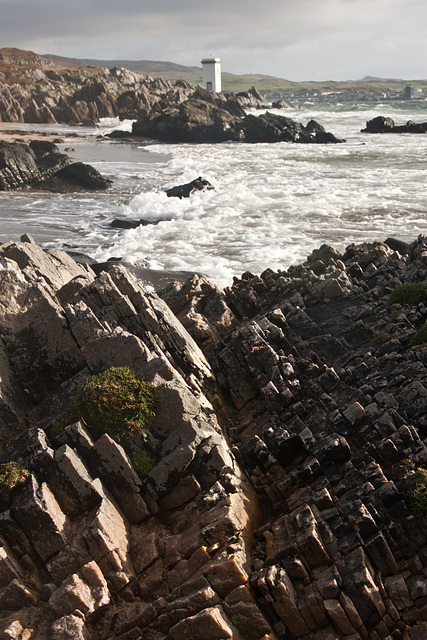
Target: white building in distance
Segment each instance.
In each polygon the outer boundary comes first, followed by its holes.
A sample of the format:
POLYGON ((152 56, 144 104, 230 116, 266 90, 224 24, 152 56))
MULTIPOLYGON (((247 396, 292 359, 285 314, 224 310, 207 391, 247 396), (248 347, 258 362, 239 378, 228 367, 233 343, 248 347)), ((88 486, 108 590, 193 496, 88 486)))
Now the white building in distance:
POLYGON ((203 74, 203 78, 202 82, 204 88, 214 92, 221 92, 221 58, 206 58, 201 61, 202 65, 203 74))

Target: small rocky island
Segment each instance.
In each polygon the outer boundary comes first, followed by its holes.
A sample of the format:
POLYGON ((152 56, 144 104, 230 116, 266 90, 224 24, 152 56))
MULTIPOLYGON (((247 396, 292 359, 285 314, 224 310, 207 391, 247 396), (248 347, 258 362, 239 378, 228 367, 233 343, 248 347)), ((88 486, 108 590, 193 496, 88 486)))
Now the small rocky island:
POLYGON ((392 118, 383 116, 379 116, 374 118, 366 123, 366 128, 361 130, 364 133, 418 133, 427 133, 427 122, 421 123, 417 123, 410 121, 403 125, 396 125, 392 118))
POLYGON ((198 275, 151 294, 123 265, 113 264, 99 275, 59 250, 44 251, 28 236, 0 246, 0 445, 1 449, 0 578, 0 638, 19 640, 229 640, 422 640, 427 637, 427 510, 427 385, 427 239, 422 235, 409 246, 395 240, 350 246, 342 253, 323 245, 303 263, 280 272, 245 273, 223 292, 198 275), (147 430, 121 442, 82 420, 66 421, 68 401, 86 380, 110 367, 126 366, 155 385, 159 405, 147 430), (135 449, 151 455, 152 464, 143 471, 132 456, 135 449), (1 474, 5 464, 22 471, 8 486, 1 474))

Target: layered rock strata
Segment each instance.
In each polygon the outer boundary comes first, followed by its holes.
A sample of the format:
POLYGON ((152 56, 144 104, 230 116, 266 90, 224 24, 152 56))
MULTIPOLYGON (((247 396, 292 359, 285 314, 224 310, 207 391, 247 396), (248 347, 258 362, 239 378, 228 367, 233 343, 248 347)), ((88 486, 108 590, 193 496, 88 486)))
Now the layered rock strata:
POLYGON ((16 460, 32 472, 24 485, 16 489, 0 515, 0 616, 2 637, 108 640, 261 639, 351 640, 366 639, 420 640, 427 633, 426 517, 411 500, 419 469, 426 466, 426 346, 411 346, 412 336, 426 318, 426 303, 389 307, 389 294, 399 281, 427 281, 427 242, 421 236, 405 256, 381 243, 349 247, 343 255, 325 245, 301 265, 280 273, 246 274, 224 293, 200 277, 164 288, 160 297, 145 290, 132 274, 119 265, 98 276, 60 251, 44 252, 28 238, 0 246, 1 402, 0 435, 4 460, 16 460), (128 445, 149 451, 158 461, 144 479, 137 476, 124 446, 78 421, 56 435, 51 424, 64 413, 68 398, 87 377, 109 366, 127 364, 158 387, 161 409, 146 434, 128 445))
POLYGON ((394 286, 405 281, 421 281, 427 291, 427 239, 421 236, 405 257, 381 243, 349 247, 343 255, 326 246, 313 253, 306 263, 277 274, 268 269, 258 277, 248 273, 223 293, 199 277, 184 285, 169 286, 161 294, 207 353, 228 406, 230 419, 229 434, 237 457, 261 497, 266 523, 255 533, 258 543, 253 553, 254 569, 249 579, 254 594, 279 638, 354 639, 423 638, 427 633, 426 514, 413 503, 417 489, 417 469, 426 467, 427 346, 412 346, 411 339, 427 319, 426 300, 412 305, 388 304, 394 286))
POLYGON ((1 285, 0 291, 2 368, 0 437, 4 458, 18 461, 32 472, 24 487, 17 488, 0 515, 0 600, 1 638, 71 639, 102 638, 244 638, 249 622, 260 638, 271 631, 251 592, 248 580, 251 570, 252 531, 263 523, 255 492, 237 463, 217 420, 221 408, 210 367, 202 352, 166 305, 156 295, 147 293, 127 270, 120 265, 96 278, 92 270, 58 251, 44 252, 27 237, 20 243, 9 243, 0 247, 1 285), (61 434, 52 438, 51 423, 64 412, 70 394, 90 375, 112 365, 126 365, 153 382, 159 393, 160 410, 144 439, 132 445, 150 451, 158 461, 145 480, 138 477, 124 448, 105 434, 95 438, 86 424, 69 424, 61 434))

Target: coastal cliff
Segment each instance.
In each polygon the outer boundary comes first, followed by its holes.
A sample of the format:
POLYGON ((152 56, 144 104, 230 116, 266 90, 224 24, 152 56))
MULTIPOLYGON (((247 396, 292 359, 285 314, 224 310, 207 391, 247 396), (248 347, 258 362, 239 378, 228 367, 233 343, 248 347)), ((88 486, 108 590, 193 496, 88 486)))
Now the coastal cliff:
POLYGON ((0 246, 1 367, 0 386, 0 440, 3 463, 14 461, 29 474, 3 499, 0 517, 0 637, 17 639, 151 640, 222 639, 245 640, 422 639, 427 635, 426 510, 421 500, 426 490, 427 459, 426 386, 427 347, 422 332, 426 322, 427 240, 422 235, 410 246, 395 242, 352 245, 342 254, 324 245, 302 264, 282 272, 246 273, 224 292, 196 275, 185 284, 173 283, 157 294, 150 293, 125 267, 115 264, 99 276, 61 251, 44 251, 28 237, 0 246), (130 444, 151 451, 155 462, 149 472, 138 477, 126 445, 80 421, 62 424, 70 398, 86 379, 108 367, 126 365, 156 386, 160 407, 148 430, 130 444), (419 297, 395 294, 403 283, 415 285, 419 297))

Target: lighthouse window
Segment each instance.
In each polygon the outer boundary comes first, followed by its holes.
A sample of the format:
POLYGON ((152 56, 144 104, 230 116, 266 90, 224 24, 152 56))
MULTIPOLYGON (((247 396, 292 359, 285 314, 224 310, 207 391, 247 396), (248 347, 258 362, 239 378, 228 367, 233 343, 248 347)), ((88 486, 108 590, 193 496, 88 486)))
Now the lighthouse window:
POLYGON ((207 88, 206 86, 207 90, 213 91, 212 90, 212 82, 207 82, 207 88))

